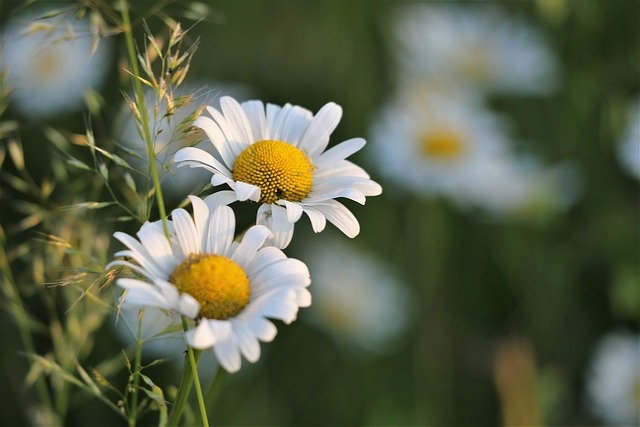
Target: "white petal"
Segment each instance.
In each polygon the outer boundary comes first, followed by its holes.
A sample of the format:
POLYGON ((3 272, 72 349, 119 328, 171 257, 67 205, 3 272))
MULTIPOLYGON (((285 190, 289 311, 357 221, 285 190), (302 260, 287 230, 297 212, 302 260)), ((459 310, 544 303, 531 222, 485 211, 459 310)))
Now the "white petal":
POLYGON ((223 174, 217 173, 214 172, 211 178, 211 183, 213 187, 218 186, 224 184, 229 184, 233 189, 235 185, 233 179, 223 174))
POLYGON ((265 293, 252 302, 251 307, 252 312, 267 317, 281 320, 286 323, 290 323, 296 319, 298 310, 298 306, 295 302, 297 298, 293 289, 289 288, 275 288, 265 293))
POLYGON ((229 190, 222 190, 207 196, 204 200, 208 207, 211 212, 213 212, 217 206, 228 205, 238 200, 235 191, 229 190))
POLYGON ((366 142, 363 138, 353 138, 336 145, 320 155, 314 162, 317 168, 324 168, 333 165, 346 158, 363 148, 366 142))
POLYGON ((237 158, 247 146, 247 142, 243 141, 243 137, 227 119, 221 112, 208 106, 207 110, 212 116, 225 136, 225 141, 224 143, 230 155, 234 159, 233 163, 228 163, 230 169, 237 158))
POLYGON ((177 312, 178 311, 185 316, 191 319, 195 319, 198 315, 200 311, 200 305, 196 299, 190 295, 186 293, 182 293, 179 300, 177 312))
POLYGON ((267 244, 283 249, 287 247, 293 237, 294 227, 294 223, 290 223, 287 218, 287 213, 285 208, 277 205, 262 205, 258 210, 256 222, 269 228, 273 234, 267 242, 267 244))
POLYGON ((282 120, 282 127, 279 134, 279 140, 284 141, 297 147, 302 136, 308 127, 311 121, 313 116, 311 112, 299 106, 292 106, 285 111, 285 109, 281 112, 282 120))
MULTIPOLYGON (((216 122, 205 116, 199 116, 193 123, 193 125, 200 128, 205 131, 206 134, 226 165, 226 168, 231 169, 235 162, 236 156, 231 148, 231 144, 227 144, 227 138, 222 131, 216 122)), ((207 110, 208 112, 211 107, 208 107, 207 110)))
POLYGON ((241 105, 246 114, 252 129, 253 136, 256 142, 262 140, 268 139, 265 112, 265 108, 262 102, 258 100, 252 100, 241 103, 241 105))
POLYGON ((193 218, 197 233, 198 238, 200 242, 201 249, 206 251, 206 243, 208 227, 208 224, 210 213, 209 209, 207 205, 203 200, 198 197, 189 195, 188 197, 193 207, 193 218))
POLYGON ((174 161, 180 167, 187 165, 191 167, 204 167, 211 172, 219 172, 226 176, 231 176, 231 173, 229 169, 217 160, 210 154, 200 148, 190 147, 186 147, 177 151, 174 157, 174 161))
POLYGON ((300 218, 303 212, 302 205, 299 203, 291 202, 284 200, 279 200, 278 204, 285 207, 287 212, 287 218, 288 222, 293 223, 297 222, 300 218))
POLYGON ((235 189, 237 197, 239 201, 245 201, 248 199, 254 201, 259 201, 261 192, 260 188, 254 185, 246 183, 239 181, 235 182, 235 189))
POLYGON ((186 334, 187 341, 190 346, 197 349, 207 349, 212 347, 217 342, 217 338, 209 323, 206 319, 203 319, 196 328, 189 330, 186 334))
POLYGON ((269 342, 273 340, 277 334, 277 328, 268 320, 263 317, 257 316, 244 316, 240 315, 239 318, 242 318, 242 322, 249 327, 254 335, 261 341, 265 342, 269 342))
POLYGON ((201 251, 201 240, 200 240, 194 223, 190 215, 182 208, 172 211, 172 217, 178 242, 185 256, 202 252, 201 251))
POLYGON ((338 105, 334 103, 328 103, 320 109, 308 127, 302 138, 298 147, 302 150, 306 152, 308 156, 314 158, 325 149, 328 143, 329 137, 340 121, 342 114, 342 108, 338 105))
POLYGON ((122 303, 125 304, 143 307, 156 307, 166 309, 173 309, 171 302, 167 301, 165 297, 157 287, 139 280, 122 278, 117 280, 117 285, 127 290, 122 299, 122 303))
POLYGON ((236 320, 233 321, 234 333, 241 351, 243 355, 249 362, 254 363, 259 360, 260 354, 260 346, 256 337, 250 329, 240 321, 236 320))
POLYGON ((239 141, 246 147, 255 142, 250 124, 247 118, 245 111, 242 107, 236 100, 229 96, 225 96, 220 99, 220 105, 223 113, 228 123, 234 129, 239 141))
POLYGON ((317 203, 337 198, 347 198, 363 205, 365 204, 366 200, 365 196, 358 190, 352 187, 332 186, 317 186, 314 190, 304 201, 307 205, 313 205, 317 203))
POLYGON ((323 231, 326 225, 326 217, 321 213, 314 208, 305 206, 304 211, 309 218, 312 226, 313 231, 316 233, 323 231))
POLYGON ((234 238, 235 230, 235 217, 232 209, 227 206, 218 206, 213 212, 209 226, 207 244, 204 250, 209 253, 225 255, 228 251, 231 244, 234 238))
POLYGON ((329 200, 312 206, 325 216, 329 222, 333 223, 336 227, 351 239, 359 234, 360 228, 358 221, 352 213, 342 204, 334 200, 329 200))
POLYGON ((266 107, 266 118, 267 134, 265 139, 275 139, 273 132, 275 122, 282 108, 277 105, 268 103, 266 107))
POLYGON ((208 319, 209 324, 216 336, 219 341, 223 341, 229 339, 233 331, 232 323, 230 321, 222 320, 218 320, 208 319))
POLYGON ((261 225, 254 225, 245 234, 242 240, 234 252, 231 258, 243 268, 248 265, 253 258, 260 247, 262 247, 266 240, 271 234, 268 228, 261 225))
POLYGON ((268 246, 262 248, 258 251, 253 259, 246 268, 245 271, 250 280, 261 272, 261 271, 274 263, 287 259, 286 255, 279 249, 273 246, 268 246))
POLYGON ((227 340, 221 341, 213 347, 214 352, 218 361, 223 368, 230 373, 235 373, 241 368, 241 356, 237 344, 233 335, 231 335, 227 340))
POLYGON ((292 258, 288 258, 280 262, 275 263, 264 269, 258 274, 252 278, 252 281, 256 296, 257 296, 271 289, 278 288, 289 287, 287 288, 304 287, 309 286, 310 282, 310 274, 308 268, 302 261, 292 258))

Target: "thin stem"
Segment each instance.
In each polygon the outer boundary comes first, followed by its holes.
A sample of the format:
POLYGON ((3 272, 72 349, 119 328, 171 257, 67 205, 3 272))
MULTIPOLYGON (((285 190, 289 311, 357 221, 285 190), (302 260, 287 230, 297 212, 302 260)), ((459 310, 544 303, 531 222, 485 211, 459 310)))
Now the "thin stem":
POLYGON ((214 404, 219 396, 228 375, 228 372, 223 368, 220 365, 217 370, 216 375, 210 388, 206 395, 205 402, 207 408, 211 409, 214 404))
POLYGON ((133 385, 132 398, 130 407, 129 426, 134 427, 136 424, 138 413, 138 396, 141 364, 142 344, 142 326, 143 310, 140 310, 138 316, 138 321, 136 341, 136 350, 134 362, 134 369, 133 376, 134 374, 133 385))
POLYGON ((140 75, 140 72, 137 60, 127 2, 126 0, 120 0, 120 4, 123 22, 123 28, 125 35, 130 65, 134 76, 133 81, 137 99, 147 150, 153 182, 158 203, 158 207, 164 230, 167 239, 169 239, 169 233, 164 202, 155 155, 149 124, 149 118, 146 106, 141 82, 136 77, 140 75))
MULTIPOLYGON (((205 403, 200 384, 197 368, 198 361, 201 354, 201 350, 193 350, 189 345, 187 348, 187 354, 188 364, 185 360, 182 377, 177 396, 170 414, 168 422, 168 427, 177 426, 190 392, 192 384, 195 383, 196 392, 202 420, 202 425, 205 427, 209 426, 205 403)), ((185 332, 189 329, 186 318, 182 315, 182 325, 185 332)))
MULTIPOLYGON (((194 351, 189 345, 187 348, 188 353, 189 361, 192 367, 193 375, 198 403, 200 410, 202 421, 203 427, 207 427, 209 426, 206 408, 198 374, 197 367, 197 361, 195 360, 194 351)), ((188 325, 185 317, 183 315, 182 320, 183 328, 185 332, 188 330, 188 325)), ((197 351, 201 352, 200 350, 197 351)))
MULTIPOLYGON (((193 380, 191 363, 186 363, 188 356, 185 356, 185 362, 183 367, 183 371, 176 399, 170 412, 167 425, 170 427, 177 426, 192 386, 193 380)), ((202 351, 196 350, 194 353, 194 358, 196 362, 198 361, 202 351)))

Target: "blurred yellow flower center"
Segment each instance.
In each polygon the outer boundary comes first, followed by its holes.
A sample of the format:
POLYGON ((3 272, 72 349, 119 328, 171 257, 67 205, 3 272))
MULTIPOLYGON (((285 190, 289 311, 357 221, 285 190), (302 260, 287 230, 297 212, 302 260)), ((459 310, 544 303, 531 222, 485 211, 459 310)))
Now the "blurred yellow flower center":
POLYGON ((52 80, 60 73, 62 66, 59 52, 55 49, 51 48, 47 48, 34 56, 34 65, 33 69, 37 77, 42 80, 52 80))
POLYGON ((454 160, 462 155, 466 148, 464 140, 459 134, 450 131, 444 130, 425 134, 420 139, 420 148, 428 157, 441 159, 444 160, 454 160))
POLYGON ((176 286, 179 291, 187 293, 193 297, 199 302, 201 307, 199 316, 211 319, 224 320, 236 315, 249 303, 250 293, 249 281, 243 269, 232 260, 223 256, 211 254, 192 254, 176 268, 170 277, 169 281, 176 286))
POLYGON ((311 191, 313 166, 310 160, 296 147, 285 142, 274 140, 261 140, 249 146, 238 156, 233 169, 234 180, 251 184, 261 188, 260 202, 270 204, 282 199, 293 202, 298 202, 304 199, 311 191))

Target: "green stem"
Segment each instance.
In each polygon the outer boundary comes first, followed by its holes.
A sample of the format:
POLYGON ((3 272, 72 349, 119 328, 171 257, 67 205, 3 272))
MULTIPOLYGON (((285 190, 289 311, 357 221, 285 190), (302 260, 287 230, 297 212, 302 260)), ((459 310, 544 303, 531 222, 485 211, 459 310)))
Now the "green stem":
MULTIPOLYGON (((27 353, 35 355, 35 347, 29 325, 29 321, 16 284, 13 275, 5 249, 4 231, 0 228, 0 263, 2 274, 0 281, 4 295, 9 304, 21 338, 22 343, 27 353)), ((62 425, 53 408, 53 403, 46 382, 42 376, 38 376, 35 382, 36 393, 47 414, 50 418, 50 422, 56 425, 62 425)))
POLYGON ((228 375, 228 372, 223 368, 220 365, 217 370, 216 375, 210 388, 206 395, 205 402, 207 408, 211 409, 214 404, 219 396, 228 375))
POLYGON ((134 374, 132 397, 130 408, 129 426, 134 427, 136 424, 138 412, 138 396, 140 375, 142 347, 142 326, 143 310, 140 310, 138 316, 138 321, 136 343, 136 350, 134 364, 134 369, 133 376, 134 374))
MULTIPOLYGON (((189 363, 185 363, 177 397, 169 416, 168 427, 177 426, 190 392, 192 383, 195 383, 196 392, 202 420, 202 426, 207 427, 209 426, 205 403, 201 387, 197 370, 197 364, 202 350, 193 350, 189 345, 187 348, 187 358, 189 363)), ((185 332, 189 329, 186 318, 182 315, 182 325, 185 332)))
POLYGON ((169 240, 169 233, 163 196, 161 188, 160 182, 149 124, 149 117, 145 103, 142 82, 137 78, 140 74, 133 37, 127 2, 126 0, 120 0, 120 4, 123 22, 123 30, 125 34, 130 65, 134 76, 133 81, 134 86, 138 103, 138 109, 140 113, 150 166, 151 172, 158 204, 159 213, 162 221, 165 234, 169 240))

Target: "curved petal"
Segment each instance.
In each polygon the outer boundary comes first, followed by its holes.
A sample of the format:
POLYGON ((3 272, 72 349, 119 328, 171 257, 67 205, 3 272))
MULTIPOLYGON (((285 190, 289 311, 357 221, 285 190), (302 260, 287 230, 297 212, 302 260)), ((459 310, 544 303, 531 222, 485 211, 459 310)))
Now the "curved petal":
POLYGON ((191 254, 195 254, 201 252, 201 240, 198 235, 196 227, 192 218, 183 208, 172 210, 172 217, 175 229, 176 237, 184 255, 187 257, 191 254))
POLYGON ((187 165, 191 167, 202 167, 212 172, 218 172, 226 176, 231 176, 231 173, 229 169, 217 160, 209 153, 199 148, 193 147, 184 147, 177 151, 174 157, 174 161, 177 165, 177 167, 181 167, 187 165))
POLYGON ((218 206, 213 212, 209 225, 207 244, 205 247, 205 252, 215 254, 226 255, 234 238, 235 230, 235 217, 232 209, 227 206, 218 206))
POLYGON ((251 125, 253 136, 256 142, 262 140, 268 139, 267 133, 267 129, 265 112, 265 108, 262 102, 258 100, 244 101, 241 105, 244 110, 251 125))
POLYGON ((345 159, 356 152, 363 148, 366 142, 363 138, 354 138, 343 142, 331 148, 320 155, 314 162, 317 168, 323 168, 334 164, 345 159))
POLYGON ((235 337, 232 334, 228 339, 219 342, 213 347, 214 353, 221 366, 230 373, 235 373, 241 368, 241 357, 235 337))
POLYGON ((237 158, 247 146, 246 142, 243 141, 243 136, 239 133, 236 130, 229 122, 223 113, 212 107, 207 107, 207 111, 210 113, 224 135, 225 137, 224 143, 229 153, 231 158, 233 158, 233 162, 227 164, 231 168, 237 158))
POLYGON ((240 181, 235 181, 235 190, 237 197, 239 201, 246 201, 247 199, 258 202, 260 198, 261 189, 257 186, 240 181))
POLYGON ((232 260, 239 264, 243 268, 247 266, 253 258, 260 247, 262 247, 266 240, 271 234, 268 228, 261 225, 254 225, 245 234, 240 243, 236 248, 231 257, 232 260))
POLYGON ((260 358, 260 346, 256 337, 248 327, 239 320, 232 321, 237 343, 243 356, 250 362, 254 363, 260 358))
POLYGON ((300 203, 285 201, 287 200, 278 200, 278 204, 285 207, 287 212, 287 219, 290 223, 294 223, 298 221, 303 213, 303 209, 300 203))
POLYGON ((342 116, 342 108, 338 105, 334 103, 328 103, 320 109, 309 125, 302 138, 298 147, 302 150, 306 152, 308 156, 314 158, 326 148, 331 134, 337 126, 342 116))
POLYGON ((286 255, 279 249, 273 246, 267 246, 259 249, 250 263, 245 267, 245 272, 249 278, 251 280, 263 270, 274 263, 287 259, 286 255))
POLYGON ((244 109, 242 107, 235 99, 229 96, 223 96, 220 100, 220 106, 227 122, 234 131, 239 142, 246 147, 255 142, 251 126, 244 109))
MULTIPOLYGON (((220 155, 227 168, 231 169, 235 161, 236 157, 231 149, 229 144, 226 143, 227 139, 225 135, 216 122, 208 117, 202 115, 194 120, 193 125, 203 130, 216 150, 220 155)), ((206 108, 209 110, 210 106, 206 108)))
POLYGON ((302 136, 308 127, 313 117, 312 113, 304 108, 297 106, 289 106, 289 108, 285 111, 284 107, 280 114, 282 117, 282 122, 279 134, 279 140, 284 141, 297 147, 302 137, 302 136))
POLYGON ((316 233, 323 231, 326 226, 326 218, 323 214, 312 207, 304 206, 304 211, 309 218, 312 226, 313 231, 316 233))
POLYGON ((177 304, 177 298, 178 296, 169 292, 165 293, 162 289, 148 283, 135 279, 122 278, 117 280, 117 285, 122 288, 126 289, 126 293, 123 294, 121 298, 122 303, 142 307, 154 307, 166 309, 174 309, 177 304))
POLYGON ((328 201, 316 204, 313 207, 325 216, 328 221, 332 223, 341 231, 351 239, 359 234, 360 228, 358 221, 352 213, 342 204, 334 200, 328 200, 328 201))
POLYGON ((208 224, 210 213, 208 206, 201 198, 190 195, 188 197, 193 207, 193 220, 197 232, 197 236, 200 242, 200 249, 206 251, 206 247, 208 224))
POLYGON ((199 349, 207 349, 212 347, 218 340, 214 332, 209 323, 205 318, 197 326, 197 327, 186 332, 186 338, 189 345, 194 348, 199 349))
POLYGON ((217 206, 228 205, 238 200, 235 191, 231 190, 222 190, 207 196, 204 200, 212 213, 217 206))
POLYGON ((258 210, 256 222, 269 228, 273 234, 266 244, 282 249, 286 248, 292 240, 294 228, 294 223, 290 223, 287 218, 287 212, 285 208, 277 205, 269 204, 271 205, 262 205, 258 210))

